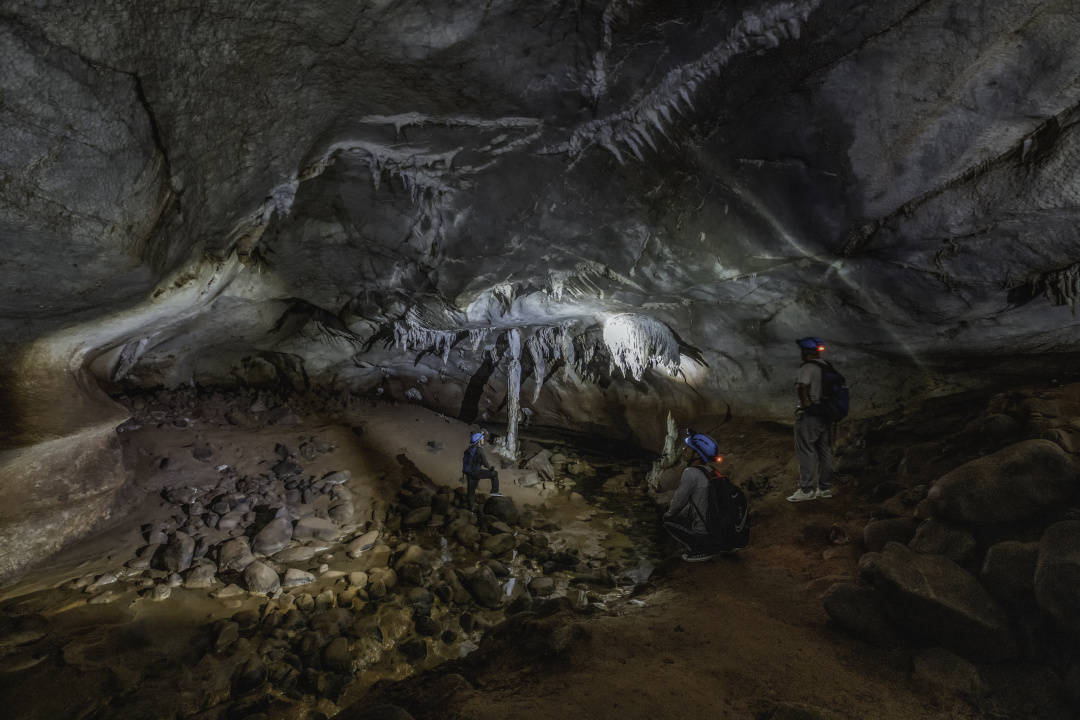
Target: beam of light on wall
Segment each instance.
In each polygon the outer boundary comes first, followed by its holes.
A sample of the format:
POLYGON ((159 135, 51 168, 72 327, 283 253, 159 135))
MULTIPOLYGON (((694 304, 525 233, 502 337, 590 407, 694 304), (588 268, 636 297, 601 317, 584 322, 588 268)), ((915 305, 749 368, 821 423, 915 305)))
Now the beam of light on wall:
POLYGON ((663 323, 649 316, 630 314, 619 314, 608 317, 604 323, 603 338, 614 364, 624 374, 640 380, 645 371, 652 367, 663 367, 674 375, 680 368, 680 354, 678 343, 670 329, 663 323))

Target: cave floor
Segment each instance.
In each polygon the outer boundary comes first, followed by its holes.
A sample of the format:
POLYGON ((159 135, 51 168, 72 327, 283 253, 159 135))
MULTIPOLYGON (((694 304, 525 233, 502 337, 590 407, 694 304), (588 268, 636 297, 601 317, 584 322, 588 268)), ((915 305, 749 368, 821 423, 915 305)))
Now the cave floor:
MULTIPOLYGON (((639 550, 659 563, 655 574, 632 598, 616 592, 593 606, 590 616, 562 612, 550 621, 577 630, 555 663, 515 646, 474 667, 467 690, 442 699, 426 713, 412 706, 415 717, 521 718, 756 717, 792 702, 828 713, 825 717, 937 718, 970 716, 970 707, 959 699, 924 692, 910 680, 909 657, 859 644, 829 627, 819 598, 832 583, 853 577, 858 556, 856 537, 874 508, 851 494, 794 507, 783 500, 794 478, 790 430, 778 424, 734 420, 719 432, 732 479, 752 490, 752 545, 737 555, 693 565, 682 563, 670 543, 639 550)), ((143 499, 121 523, 67 551, 0 593, 3 615, 41 614, 50 624, 44 639, 6 651, 0 675, 0 701, 20 718, 150 717, 160 701, 172 704, 159 717, 216 717, 227 708, 228 689, 201 674, 214 670, 198 660, 207 647, 191 640, 209 623, 262 604, 255 596, 213 599, 206 592, 179 588, 169 603, 151 603, 131 589, 109 604, 88 605, 86 595, 64 583, 114 568, 143 543, 140 527, 168 513, 159 493, 181 480, 196 486, 211 484, 224 464, 252 474, 273 461, 276 443, 329 442, 335 450, 312 460, 306 470, 316 474, 346 467, 366 481, 352 485, 373 506, 383 503, 399 482, 397 454, 402 454, 436 483, 457 486, 464 425, 412 406, 358 408, 329 422, 289 417, 285 426, 248 422, 232 425, 199 420, 124 428, 127 460, 143 499), (141 695, 141 701, 117 705, 114 698, 141 695), (212 454, 199 461, 191 451, 207 446, 212 454)), ((523 485, 524 471, 504 472, 502 489, 521 506, 537 506, 559 526, 559 540, 589 557, 629 551, 628 521, 574 492, 575 483, 523 485)), ((364 704, 365 691, 379 681, 397 681, 452 660, 470 647, 461 643, 415 667, 397 658, 365 671, 335 705, 322 700, 284 704, 264 717, 304 718, 317 711, 331 715, 350 703, 364 704)), ((314 594, 344 573, 370 567, 338 553, 328 576, 305 590, 314 594)), ((634 489, 630 502, 655 508, 656 498, 634 489)))

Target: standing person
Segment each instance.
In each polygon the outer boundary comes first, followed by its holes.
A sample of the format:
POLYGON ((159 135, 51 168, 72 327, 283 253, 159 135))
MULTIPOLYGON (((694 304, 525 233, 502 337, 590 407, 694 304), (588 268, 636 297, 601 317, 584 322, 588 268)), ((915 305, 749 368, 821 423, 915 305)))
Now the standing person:
POLYGON ((501 496, 497 472, 488 461, 482 449, 486 436, 483 430, 470 435, 470 446, 464 451, 462 471, 466 478, 467 486, 466 498, 468 507, 472 509, 475 505, 475 491, 481 478, 491 478, 491 496, 501 496))
POLYGON ((810 336, 795 341, 801 352, 802 363, 798 371, 795 385, 798 403, 794 431, 796 454, 799 466, 799 487, 787 500, 794 503, 833 496, 832 439, 832 423, 847 414, 847 389, 843 379, 820 355, 826 348, 819 338, 810 336), (831 396, 843 392, 842 411, 837 407, 842 401, 831 396), (827 392, 831 397, 824 397, 827 392))
POLYGON ((688 430, 684 442, 690 449, 688 466, 683 472, 677 489, 663 518, 666 531, 688 551, 681 556, 686 562, 699 562, 711 559, 716 553, 733 551, 745 547, 749 538, 748 509, 745 494, 714 469, 711 463, 721 461, 716 441, 707 435, 688 430))

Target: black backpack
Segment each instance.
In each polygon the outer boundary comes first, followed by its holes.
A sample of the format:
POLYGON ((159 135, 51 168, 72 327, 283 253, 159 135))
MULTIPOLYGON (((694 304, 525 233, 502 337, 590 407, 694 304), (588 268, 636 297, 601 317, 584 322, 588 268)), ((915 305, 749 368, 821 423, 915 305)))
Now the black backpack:
POLYGON ((471 445, 463 452, 462 473, 469 475, 474 474, 478 468, 477 463, 477 457, 479 448, 478 445, 471 445))
POLYGON ((727 477, 710 467, 706 471, 710 479, 708 507, 705 520, 710 536, 715 544, 714 551, 729 551, 746 547, 749 541, 750 525, 748 514, 748 503, 745 493, 738 487, 732 484, 727 477))
POLYGON ((817 415, 831 422, 836 422, 843 419, 848 415, 850 402, 850 393, 844 377, 829 362, 822 360, 813 360, 812 362, 820 367, 822 372, 821 389, 821 399, 811 414, 817 415))

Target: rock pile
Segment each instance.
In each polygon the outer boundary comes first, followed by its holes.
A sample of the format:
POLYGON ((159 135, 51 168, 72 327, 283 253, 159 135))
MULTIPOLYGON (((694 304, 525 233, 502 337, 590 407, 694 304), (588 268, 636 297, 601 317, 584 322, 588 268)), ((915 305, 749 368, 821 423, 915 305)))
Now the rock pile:
MULTIPOLYGON (((834 585, 824 598, 825 609, 837 626, 870 643, 894 647, 912 639, 937 648, 934 663, 946 652, 980 663, 1016 658, 1057 667, 1059 677, 1065 677, 1080 661, 1074 649, 1080 637, 1080 480, 1080 464, 1072 454, 1079 431, 1080 392, 1075 385, 1040 398, 1000 396, 991 401, 988 412, 958 432, 943 434, 937 442, 920 445, 922 457, 946 457, 951 448, 976 448, 980 454, 931 478, 921 477, 902 462, 897 480, 881 483, 894 492, 881 503, 883 517, 870 522, 863 533, 867 552, 859 562, 859 584, 834 585)), ((983 687, 963 671, 957 687, 983 687)), ((939 470, 931 460, 924 468, 939 470)), ((922 667, 938 666, 928 660, 922 667)))

